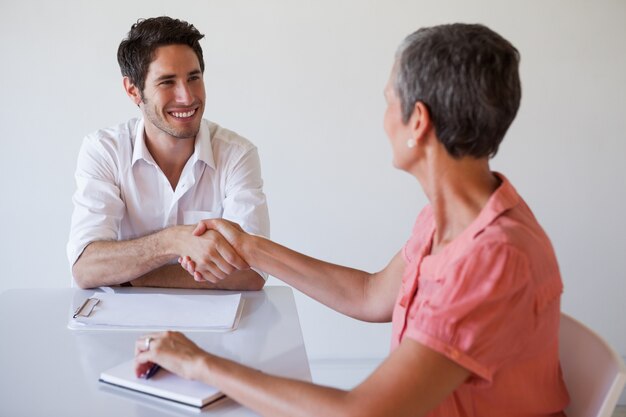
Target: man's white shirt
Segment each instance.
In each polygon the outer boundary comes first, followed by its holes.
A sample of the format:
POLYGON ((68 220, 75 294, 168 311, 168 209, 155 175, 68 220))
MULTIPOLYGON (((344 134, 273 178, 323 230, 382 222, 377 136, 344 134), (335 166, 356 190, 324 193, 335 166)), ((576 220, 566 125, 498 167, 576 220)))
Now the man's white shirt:
POLYGON ((269 237, 269 217, 257 148, 248 140, 207 120, 203 120, 195 142, 194 152, 185 165, 175 190, 154 160, 145 144, 143 119, 132 119, 126 123, 90 134, 84 140, 79 153, 75 176, 77 188, 73 197, 74 211, 72 217, 67 253, 70 265, 74 264, 87 245, 95 241, 112 240, 128 240, 144 236, 174 225, 193 224, 207 218, 223 218, 236 222, 248 233, 269 237))

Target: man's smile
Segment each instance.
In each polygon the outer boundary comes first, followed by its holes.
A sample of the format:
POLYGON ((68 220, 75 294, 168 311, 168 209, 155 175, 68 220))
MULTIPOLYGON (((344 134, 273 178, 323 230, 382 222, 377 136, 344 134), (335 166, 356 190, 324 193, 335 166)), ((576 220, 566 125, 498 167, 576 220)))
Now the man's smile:
POLYGON ((183 119, 190 118, 196 114, 197 109, 191 109, 193 110, 183 111, 171 111, 167 113, 170 114, 170 115, 178 119, 183 119))

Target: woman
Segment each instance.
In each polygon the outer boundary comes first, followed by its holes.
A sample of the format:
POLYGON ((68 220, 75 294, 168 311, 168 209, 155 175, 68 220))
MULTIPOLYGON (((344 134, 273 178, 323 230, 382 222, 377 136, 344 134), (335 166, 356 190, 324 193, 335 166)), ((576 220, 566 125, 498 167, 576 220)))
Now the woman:
POLYGON ((206 220, 197 227, 196 235, 211 229, 221 233, 233 248, 212 264, 183 257, 180 263, 198 280, 212 267, 227 268, 239 254, 250 266, 266 271, 335 310, 361 320, 377 322, 393 321, 391 354, 373 374, 350 392, 267 375, 203 351, 180 333, 153 334, 150 350, 144 350, 144 337, 136 342, 137 375, 142 375, 154 362, 179 375, 214 385, 235 400, 266 416, 316 416, 339 415, 378 416, 559 416, 569 400, 558 362, 558 331, 562 286, 556 260, 549 240, 522 199, 504 176, 490 171, 488 160, 494 155, 519 106, 521 91, 518 72, 519 54, 509 42, 482 25, 454 24, 421 29, 407 37, 400 47, 385 93, 387 107, 383 123, 392 147, 394 166, 415 176, 431 203, 419 214, 409 240, 382 271, 373 274, 316 260, 257 236, 248 235, 236 225, 223 220, 206 220))

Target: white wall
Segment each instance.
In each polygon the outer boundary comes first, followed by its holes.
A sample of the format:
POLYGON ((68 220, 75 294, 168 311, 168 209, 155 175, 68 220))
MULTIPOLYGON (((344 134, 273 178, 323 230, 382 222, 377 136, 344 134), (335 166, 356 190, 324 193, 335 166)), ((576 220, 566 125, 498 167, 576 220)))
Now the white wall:
MULTIPOLYGON (((567 0, 502 2, 493 0, 444 2, 327 0, 315 1, 111 1, 106 2, 3 0, 0 4, 0 124, 1 128, 0 181, 2 200, 0 207, 0 290, 17 287, 62 287, 70 283, 64 250, 70 218, 75 160, 83 135, 138 114, 123 92, 115 55, 118 44, 136 18, 166 14, 192 21, 204 34, 208 106, 206 116, 252 139, 260 149, 270 207, 273 239, 308 254, 369 270, 379 270, 403 244, 425 199, 416 181, 390 167, 391 156, 382 127, 383 91, 396 47, 405 35, 421 26, 457 21, 485 23, 505 36, 522 52, 523 107, 492 165, 513 180, 551 236, 560 261, 566 287, 562 308, 599 331, 622 355, 626 355, 626 174, 623 168, 626 149, 626 2, 620 0, 591 2, 567 0)), ((309 355, 314 360, 382 357, 388 352, 389 326, 364 324, 343 318, 299 294, 298 304, 309 355)))

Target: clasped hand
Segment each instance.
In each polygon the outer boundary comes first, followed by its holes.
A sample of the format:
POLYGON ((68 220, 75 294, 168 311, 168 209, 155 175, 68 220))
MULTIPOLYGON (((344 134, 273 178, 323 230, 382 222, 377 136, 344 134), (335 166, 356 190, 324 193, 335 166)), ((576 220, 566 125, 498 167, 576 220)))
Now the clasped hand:
POLYGON ((178 262, 197 281, 207 281, 216 283, 238 270, 245 270, 250 268, 247 262, 235 248, 242 238, 248 234, 237 224, 223 219, 200 220, 193 233, 195 244, 190 245, 188 254, 182 255, 178 258, 178 262))

